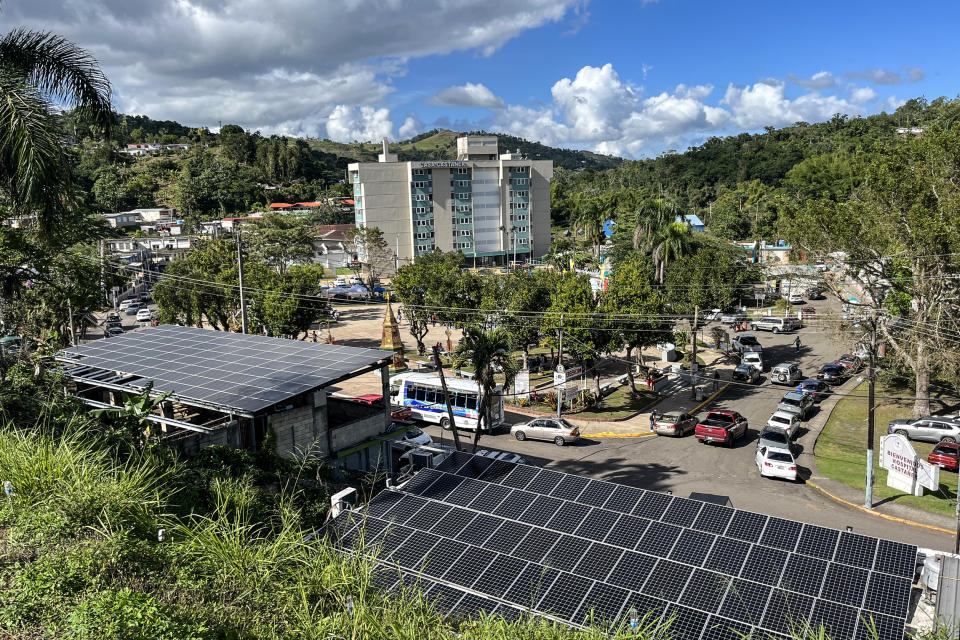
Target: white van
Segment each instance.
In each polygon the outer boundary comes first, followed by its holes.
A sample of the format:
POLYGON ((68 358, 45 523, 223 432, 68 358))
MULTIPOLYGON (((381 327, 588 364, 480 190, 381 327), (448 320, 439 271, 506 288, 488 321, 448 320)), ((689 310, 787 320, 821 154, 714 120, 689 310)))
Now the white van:
POLYGON ((752 331, 765 330, 771 331, 776 334, 793 330, 794 326, 793 319, 787 318, 765 317, 753 321, 751 324, 752 331))

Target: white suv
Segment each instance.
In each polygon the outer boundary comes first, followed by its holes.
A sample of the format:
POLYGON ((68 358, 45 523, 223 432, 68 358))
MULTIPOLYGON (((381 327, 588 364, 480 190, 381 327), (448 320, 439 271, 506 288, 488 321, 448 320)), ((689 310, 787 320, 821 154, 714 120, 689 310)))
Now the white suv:
POLYGON ((764 317, 758 320, 754 320, 751 324, 752 331, 765 330, 771 331, 774 333, 788 332, 792 330, 794 325, 791 319, 787 318, 764 317))

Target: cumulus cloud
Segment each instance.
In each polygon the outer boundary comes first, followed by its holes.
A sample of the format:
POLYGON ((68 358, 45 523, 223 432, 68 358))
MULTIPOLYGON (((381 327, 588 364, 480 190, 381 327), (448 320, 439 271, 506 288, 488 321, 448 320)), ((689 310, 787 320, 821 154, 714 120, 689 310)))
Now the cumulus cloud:
POLYGON ((811 92, 791 100, 786 94, 786 83, 757 83, 751 86, 729 85, 721 103, 729 107, 731 114, 731 122, 743 129, 752 130, 767 126, 781 126, 800 121, 814 121, 827 119, 838 113, 847 114, 859 113, 860 109, 852 103, 835 96, 811 92))
POLYGON ((468 83, 462 86, 454 86, 441 90, 435 95, 427 99, 427 103, 440 106, 475 107, 480 107, 493 109, 503 107, 504 103, 502 99, 494 94, 491 90, 482 84, 468 83))
POLYGON ((900 84, 903 80, 901 74, 895 71, 879 68, 872 68, 862 71, 846 71, 845 75, 850 78, 868 81, 874 84, 891 85, 900 84))
POLYGON ((407 117, 398 129, 398 138, 402 140, 410 138, 420 133, 424 130, 424 125, 415 114, 412 113, 407 115, 407 117))
POLYGON ((121 111, 214 126, 220 120, 270 132, 309 134, 326 130, 326 117, 339 105, 375 104, 392 90, 391 79, 405 72, 407 59, 473 49, 487 55, 527 30, 563 19, 581 0, 458 0, 421 0, 414 11, 402 0, 279 0, 266 9, 255 0, 152 0, 148 3, 101 0, 33 0, 3 4, 4 22, 56 32, 86 48, 98 58, 115 86, 115 105, 121 111))
POLYGON ((831 72, 827 71, 821 71, 814 74, 809 78, 800 78, 793 74, 788 74, 787 79, 788 83, 805 88, 812 89, 825 89, 837 86, 837 80, 831 72))
POLYGON ((875 100, 878 96, 878 94, 872 87, 855 87, 851 90, 850 101, 856 104, 861 104, 875 100))
POLYGON ((631 114, 637 106, 640 95, 637 89, 622 81, 610 63, 600 67, 585 66, 579 70, 574 79, 564 78, 553 85, 551 93, 561 115, 569 124, 571 142, 607 140, 617 136, 619 123, 631 114))
POLYGON ((388 109, 384 108, 377 109, 371 106, 353 107, 346 105, 337 105, 330 114, 326 123, 326 130, 329 138, 338 141, 376 141, 391 137, 393 126, 388 109))

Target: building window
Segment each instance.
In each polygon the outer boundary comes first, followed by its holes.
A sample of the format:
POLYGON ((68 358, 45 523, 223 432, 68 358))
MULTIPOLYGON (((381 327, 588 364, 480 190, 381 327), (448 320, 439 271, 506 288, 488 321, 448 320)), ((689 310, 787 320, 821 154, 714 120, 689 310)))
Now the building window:
POLYGON ((458 168, 453 171, 454 176, 455 175, 469 175, 469 169, 463 168, 458 168))
POLYGON ((517 173, 527 173, 529 169, 528 167, 520 166, 518 167, 514 167, 514 171, 517 173))
POLYGON ((430 182, 422 181, 416 181, 412 182, 412 187, 415 188, 426 188, 430 186, 430 182))
POLYGON ((459 212, 470 212, 471 209, 469 205, 459 205, 457 206, 456 207, 456 211, 459 212))
POLYGON ((463 236, 469 236, 471 235, 471 231, 469 230, 460 230, 458 233, 458 235, 463 236))
POLYGON ((469 224, 471 223, 471 219, 469 218, 460 218, 458 221, 459 224, 469 224))
POLYGON ((459 193, 457 194, 456 195, 456 199, 461 200, 469 200, 472 196, 468 193, 459 193))
POLYGON ((528 239, 523 237, 519 238, 517 238, 517 243, 519 244, 523 244, 525 245, 529 243, 528 239))
POLYGON ((413 173, 414 176, 426 176, 430 175, 430 171, 429 170, 420 168, 421 169, 414 169, 412 173, 413 173))
POLYGON ((529 195, 529 191, 516 191, 514 194, 515 197, 528 197, 529 195))

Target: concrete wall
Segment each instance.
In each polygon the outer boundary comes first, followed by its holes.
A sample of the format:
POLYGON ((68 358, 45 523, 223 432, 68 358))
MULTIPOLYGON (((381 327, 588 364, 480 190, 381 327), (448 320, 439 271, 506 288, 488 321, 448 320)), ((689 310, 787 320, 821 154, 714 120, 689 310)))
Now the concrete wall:
POLYGON ((278 455, 289 458, 302 457, 309 452, 313 453, 313 448, 316 438, 314 427, 314 407, 307 405, 286 411, 272 414, 268 416, 268 425, 274 432, 276 436, 276 446, 278 455))
POLYGON ((388 426, 382 414, 378 413, 369 417, 351 422, 332 430, 331 437, 334 451, 344 450, 387 432, 388 426))
POLYGON ((184 454, 190 456, 196 455, 202 448, 217 445, 233 448, 240 448, 240 435, 237 422, 235 421, 228 425, 211 433, 194 433, 174 440, 169 443, 172 447, 184 454))

